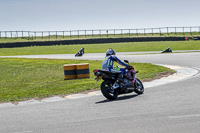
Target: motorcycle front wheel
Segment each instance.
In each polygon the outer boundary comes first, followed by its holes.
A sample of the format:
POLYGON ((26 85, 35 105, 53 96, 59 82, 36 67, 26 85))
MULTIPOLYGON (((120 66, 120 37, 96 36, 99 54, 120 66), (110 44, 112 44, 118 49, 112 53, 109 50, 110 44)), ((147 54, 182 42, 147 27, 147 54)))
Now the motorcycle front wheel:
POLYGON ((135 90, 134 91, 138 94, 143 94, 144 92, 144 87, 141 81, 137 78, 135 80, 135 90))
POLYGON ((118 90, 116 89, 111 89, 111 88, 113 85, 114 84, 110 81, 103 81, 101 85, 101 91, 104 96, 108 99, 111 100, 115 100, 118 96, 118 90))

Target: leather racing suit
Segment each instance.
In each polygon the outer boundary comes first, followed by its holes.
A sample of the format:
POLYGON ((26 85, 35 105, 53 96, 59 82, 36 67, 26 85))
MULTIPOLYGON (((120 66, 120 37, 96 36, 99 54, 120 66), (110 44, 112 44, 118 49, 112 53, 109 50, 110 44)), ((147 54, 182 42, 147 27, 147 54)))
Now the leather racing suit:
POLYGON ((109 55, 107 56, 106 56, 102 63, 102 69, 104 69, 110 71, 121 71, 124 76, 125 72, 125 69, 124 68, 118 69, 120 68, 113 68, 114 62, 115 61, 119 63, 120 65, 125 66, 129 66, 129 65, 123 62, 114 55, 109 55))
POLYGON ((134 87, 135 78, 135 74, 133 73, 134 69, 133 67, 132 71, 126 71, 128 72, 124 71, 127 69, 121 68, 113 68, 114 62, 115 61, 119 63, 121 65, 128 67, 129 65, 123 62, 114 55, 109 55, 107 56, 106 56, 102 63, 102 69, 104 69, 112 72, 113 71, 119 71, 117 72, 121 71, 121 75, 120 73, 118 77, 119 82, 121 78, 122 79, 124 75, 127 79, 129 79, 133 85, 134 87))

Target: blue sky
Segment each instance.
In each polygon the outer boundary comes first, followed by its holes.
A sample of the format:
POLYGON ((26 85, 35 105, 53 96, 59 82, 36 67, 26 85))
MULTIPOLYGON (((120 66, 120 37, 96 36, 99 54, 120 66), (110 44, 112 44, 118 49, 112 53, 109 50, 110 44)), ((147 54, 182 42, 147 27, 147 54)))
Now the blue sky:
POLYGON ((0 0, 0 31, 8 30, 6 31, 27 30, 39 31, 46 30, 46 31, 53 30, 78 30, 101 29, 127 29, 144 28, 167 27, 200 26, 200 19, 199 15, 200 11, 199 7, 200 5, 200 1, 198 0, 133 0, 0 0))

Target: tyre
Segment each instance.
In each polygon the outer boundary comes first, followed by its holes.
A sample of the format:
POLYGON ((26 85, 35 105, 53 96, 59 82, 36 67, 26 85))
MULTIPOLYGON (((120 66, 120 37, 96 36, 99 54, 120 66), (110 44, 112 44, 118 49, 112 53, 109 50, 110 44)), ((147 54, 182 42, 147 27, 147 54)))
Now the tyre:
POLYGON ((136 77, 135 84, 135 90, 134 91, 138 94, 143 94, 144 90, 144 87, 141 81, 137 78, 136 77))
POLYGON ((116 89, 112 90, 111 88, 113 85, 114 84, 110 81, 103 81, 101 85, 101 90, 102 94, 108 99, 111 100, 115 100, 118 96, 118 90, 116 89))

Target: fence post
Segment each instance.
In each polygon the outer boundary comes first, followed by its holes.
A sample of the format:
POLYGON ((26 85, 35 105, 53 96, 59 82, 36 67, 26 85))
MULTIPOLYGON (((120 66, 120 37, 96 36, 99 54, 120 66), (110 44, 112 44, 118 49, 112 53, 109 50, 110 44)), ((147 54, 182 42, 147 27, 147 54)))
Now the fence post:
POLYGON ((175 29, 175 34, 177 37, 176 30, 176 26, 175 29))
POLYGON ((184 26, 183 28, 183 36, 184 34, 184 26))
POLYGON ((145 28, 144 30, 144 37, 145 35, 145 28))
POLYGON ((28 31, 28 36, 30 39, 30 31, 28 31))
POLYGON ((159 28, 160 35, 161 37, 161 28, 159 28))
POLYGON ((92 32, 92 37, 94 37, 93 33, 93 29, 92 32))
POLYGON ((79 30, 77 31, 78 35, 78 39, 79 37, 79 30))
POLYGON ((49 40, 50 38, 50 30, 49 32, 49 40))
POLYGON ((121 29, 121 35, 123 38, 123 29, 121 29))
POLYGON ((136 29, 136 33, 138 37, 138 29, 136 29))
POLYGON ((108 38, 108 30, 106 30, 107 36, 108 38))
POLYGON ((12 39, 12 31, 10 31, 11 37, 12 39))
POLYGON ((23 30, 22 32, 22 39, 23 37, 23 30))
POLYGON ((169 37, 168 27, 167 28, 167 33, 169 37))
POLYGON ((99 34, 101 38, 101 30, 99 30, 99 34))
POLYGON ((5 40, 7 37, 7 32, 5 30, 5 40))
POLYGON ((71 34, 71 30, 70 33, 70 39, 72 37, 71 34))
POLYGON ((16 38, 18 38, 18 31, 16 31, 16 38))
POLYGON ((42 40, 43 38, 43 30, 42 32, 42 40))
POLYGON ((130 35, 130 28, 129 30, 129 37, 130 35))

